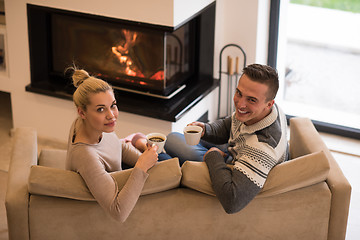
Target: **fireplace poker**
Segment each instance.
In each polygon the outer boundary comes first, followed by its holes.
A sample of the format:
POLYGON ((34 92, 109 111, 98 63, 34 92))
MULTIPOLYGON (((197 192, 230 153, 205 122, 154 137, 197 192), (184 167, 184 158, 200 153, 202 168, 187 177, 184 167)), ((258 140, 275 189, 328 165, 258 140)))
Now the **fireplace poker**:
POLYGON ((228 57, 228 63, 227 61, 228 66, 227 73, 228 77, 227 86, 227 108, 226 114, 227 116, 231 114, 235 111, 235 107, 233 102, 233 98, 235 93, 235 89, 237 88, 238 79, 240 74, 239 73, 239 59, 238 55, 235 59, 235 73, 233 70, 233 60, 229 55, 228 57))
POLYGON ((232 80, 233 75, 233 71, 232 62, 233 59, 229 56, 228 56, 227 60, 228 59, 227 63, 228 65, 227 80, 228 78, 227 85, 227 108, 226 115, 229 116, 227 115, 231 114, 232 106, 231 96, 232 90, 232 86, 233 78, 232 80))
MULTIPOLYGON (((236 91, 235 90, 237 87, 239 75, 239 58, 240 57, 236 56, 235 61, 235 70, 234 79, 235 77, 234 82, 235 82, 234 84, 234 88, 232 90, 232 97, 233 97, 236 91)), ((235 107, 234 104, 231 112, 231 113, 235 111, 235 107)))
POLYGON ((238 45, 234 44, 226 44, 221 50, 219 56, 219 72, 218 105, 218 119, 220 119, 220 114, 222 86, 222 77, 224 74, 227 75, 227 79, 226 86, 227 84, 226 101, 226 116, 227 116, 232 113, 235 109, 232 99, 235 92, 235 88, 237 87, 238 79, 240 75, 239 66, 239 57, 235 57, 235 72, 234 74, 233 67, 232 58, 228 55, 227 62, 227 71, 222 72, 222 60, 223 52, 226 48, 230 47, 234 47, 241 51, 243 55, 243 67, 247 66, 246 65, 246 54, 244 50, 238 45))

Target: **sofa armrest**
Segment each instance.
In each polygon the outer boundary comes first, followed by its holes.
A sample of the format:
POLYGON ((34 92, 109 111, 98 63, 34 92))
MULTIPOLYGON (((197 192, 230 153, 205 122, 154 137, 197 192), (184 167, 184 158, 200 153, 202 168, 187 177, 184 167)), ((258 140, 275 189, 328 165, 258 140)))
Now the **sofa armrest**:
POLYGON ((332 194, 328 238, 332 240, 345 239, 346 233, 348 216, 351 193, 351 186, 347 180, 339 166, 312 123, 310 119, 306 118, 290 118, 290 153, 291 157, 301 156, 302 155, 320 151, 323 151, 329 160, 330 170, 326 181, 332 194))
POLYGON ((19 128, 15 130, 14 141, 8 175, 8 183, 5 201, 7 216, 9 236, 10 239, 29 239, 29 228, 28 224, 29 220, 28 209, 29 198, 28 187, 28 181, 31 165, 37 164, 37 135, 35 129, 29 128, 19 128))
POLYGON ((345 177, 343 173, 338 164, 330 152, 326 152, 329 159, 330 166, 330 170, 326 181, 331 191, 332 195, 331 209, 330 216, 328 239, 330 240, 345 239, 347 226, 350 203, 351 195, 351 185, 345 177))
MULTIPOLYGON (((82 178, 78 173, 71 171, 42 166, 32 166, 29 179, 29 190, 30 194, 42 195, 88 201, 95 201, 82 178)), ((178 159, 176 158, 171 159, 159 162, 148 171, 149 175, 143 188, 141 195, 145 195, 163 191, 178 187, 180 184, 181 176, 181 172, 178 159)), ((132 169, 125 170, 111 173, 112 177, 117 181, 118 188, 122 189, 131 173, 132 169)))

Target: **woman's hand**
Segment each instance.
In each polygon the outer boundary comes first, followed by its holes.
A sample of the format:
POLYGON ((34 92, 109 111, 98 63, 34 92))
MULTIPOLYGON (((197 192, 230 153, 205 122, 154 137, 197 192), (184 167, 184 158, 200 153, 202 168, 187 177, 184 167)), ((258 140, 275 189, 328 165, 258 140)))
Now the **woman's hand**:
POLYGON ((155 145, 151 146, 148 146, 148 147, 140 156, 136 164, 135 163, 135 167, 137 167, 141 169, 145 172, 146 172, 156 163, 158 159, 158 155, 156 151, 157 151, 158 147, 155 145))

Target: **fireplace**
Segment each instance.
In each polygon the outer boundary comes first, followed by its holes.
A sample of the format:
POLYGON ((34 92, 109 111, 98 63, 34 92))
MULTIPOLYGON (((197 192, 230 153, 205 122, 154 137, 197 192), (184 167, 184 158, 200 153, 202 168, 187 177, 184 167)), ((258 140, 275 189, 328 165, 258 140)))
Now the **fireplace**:
MULTIPOLYGON (((64 70, 73 64, 86 70, 92 74, 111 83, 120 98, 126 98, 125 102, 152 102, 160 112, 169 112, 169 108, 183 105, 187 100, 191 104, 202 95, 215 88, 216 82, 213 78, 213 62, 215 18, 215 2, 214 2, 178 26, 172 27, 132 21, 46 7, 29 4, 27 6, 30 59, 31 81, 25 90, 62 98, 70 99, 75 89, 72 85, 70 77, 64 75, 64 70)), ((175 115, 184 110, 184 106, 174 110, 174 115, 163 118, 174 120, 175 115)), ((129 103, 125 107, 127 111, 134 112, 133 107, 129 103)))

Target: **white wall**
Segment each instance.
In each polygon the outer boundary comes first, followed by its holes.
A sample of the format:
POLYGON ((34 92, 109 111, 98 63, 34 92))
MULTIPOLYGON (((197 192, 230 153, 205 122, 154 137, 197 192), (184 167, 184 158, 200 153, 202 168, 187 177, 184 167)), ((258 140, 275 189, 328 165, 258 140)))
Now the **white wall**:
MULTIPOLYGON (((187 1, 174 0, 174 1, 159 0, 145 1, 140 4, 139 0, 127 1, 113 0, 91 1, 55 0, 5 0, 8 63, 8 75, 6 89, 0 89, 11 93, 12 106, 14 127, 30 126, 37 129, 39 136, 55 138, 66 141, 69 127, 76 115, 75 109, 71 101, 51 97, 28 92, 25 91, 25 86, 30 83, 30 74, 26 6, 26 2, 41 5, 103 15, 112 17, 125 18, 133 17, 140 21, 147 20, 157 24, 170 25, 181 22, 181 17, 186 18, 187 14, 174 12, 168 13, 162 12, 164 8, 168 9, 174 5, 181 5, 180 9, 196 9, 213 1, 207 0, 187 1), (135 5, 141 5, 146 12, 133 9, 135 5), (162 8, 155 7, 157 3, 162 4, 162 8)), ((236 43, 242 46, 248 54, 248 63, 265 61, 267 41, 265 37, 268 25, 264 23, 264 16, 268 11, 267 6, 268 0, 218 0, 215 48, 215 77, 218 78, 218 55, 222 46, 228 43, 236 43)), ((130 131, 142 131, 141 126, 148 125, 150 118, 142 117, 124 113, 125 119, 137 118, 126 128, 130 131), (134 121, 139 123, 134 125, 134 121)), ((218 98, 214 94, 211 103, 218 98)), ((0 77, 2 87, 4 80, 0 77)))
MULTIPOLYGON (((216 78, 220 78, 219 69, 219 57, 221 49, 228 44, 237 44, 245 51, 247 59, 246 61, 246 65, 256 63, 266 64, 267 63, 269 24, 270 0, 217 0, 216 26, 215 33, 216 39, 215 48, 214 71, 214 75, 216 78)), ((239 55, 240 63, 239 70, 241 71, 243 64, 242 62, 243 56, 237 48, 231 47, 225 49, 222 55, 222 72, 227 70, 227 61, 226 59, 228 55, 234 58, 239 55)), ((226 74, 221 76, 222 82, 221 104, 222 103, 220 116, 225 115, 226 94, 226 74)))
POLYGON ((207 6, 211 3, 215 1, 216 0, 174 0, 174 5, 173 9, 174 11, 174 15, 173 20, 174 18, 173 25, 171 26, 176 26, 182 23, 189 18, 194 15, 194 13, 198 12, 202 9, 207 6))

